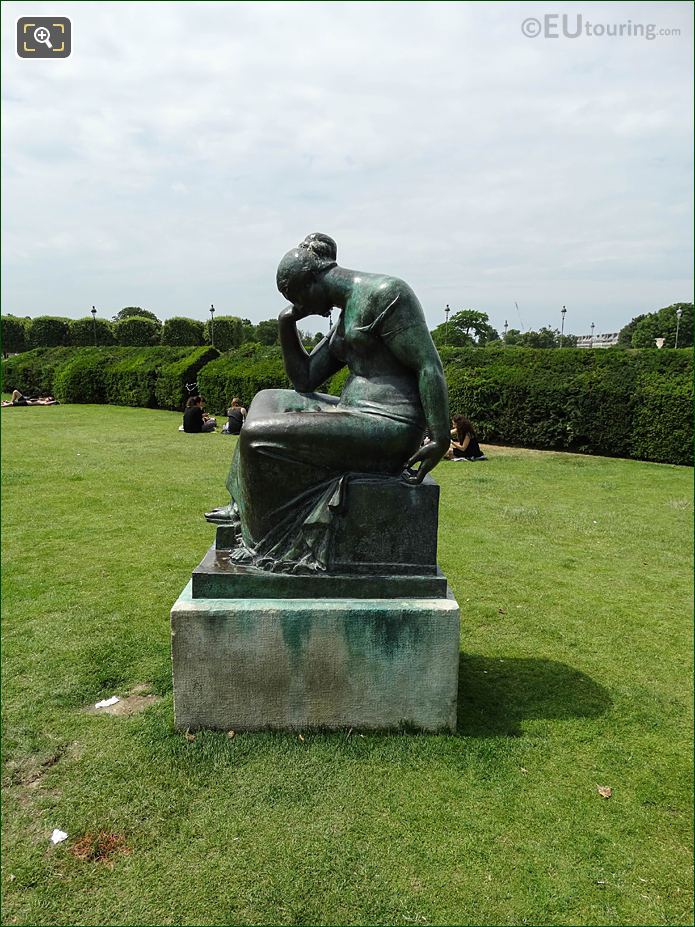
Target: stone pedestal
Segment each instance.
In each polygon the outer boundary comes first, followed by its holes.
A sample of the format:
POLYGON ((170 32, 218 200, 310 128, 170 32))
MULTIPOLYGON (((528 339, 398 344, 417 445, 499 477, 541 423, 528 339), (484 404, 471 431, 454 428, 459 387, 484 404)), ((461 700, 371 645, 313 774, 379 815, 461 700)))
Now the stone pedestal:
POLYGON ((276 730, 326 729, 451 731, 455 730, 459 650, 459 608, 450 592, 440 598, 194 598, 190 582, 171 611, 175 720, 177 729, 276 730))
POLYGON ((277 730, 324 729, 451 731, 455 730, 459 648, 459 610, 436 560, 439 486, 428 476, 416 487, 399 478, 350 473, 344 484, 344 503, 333 515, 326 570, 307 573, 271 572, 235 561, 236 529, 230 525, 218 526, 215 544, 206 554, 171 612, 175 721, 177 729, 277 730))

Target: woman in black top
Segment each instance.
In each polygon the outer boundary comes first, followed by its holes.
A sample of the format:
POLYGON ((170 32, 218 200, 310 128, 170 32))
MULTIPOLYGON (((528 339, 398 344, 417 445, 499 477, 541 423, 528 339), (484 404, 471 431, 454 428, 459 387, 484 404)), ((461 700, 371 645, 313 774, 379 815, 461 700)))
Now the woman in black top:
POLYGON ((183 416, 183 423, 182 428, 184 432, 191 433, 211 432, 215 430, 216 424, 216 420, 204 413, 204 399, 201 395, 189 398, 183 416))
POLYGON ((451 441, 451 446, 446 459, 464 459, 470 461, 483 460, 487 459, 480 448, 476 434, 470 421, 461 415, 455 415, 452 420, 451 441))
POLYGON ((231 406, 227 411, 228 419, 228 425, 227 434, 239 435, 248 411, 242 406, 240 400, 236 397, 232 399, 231 406))

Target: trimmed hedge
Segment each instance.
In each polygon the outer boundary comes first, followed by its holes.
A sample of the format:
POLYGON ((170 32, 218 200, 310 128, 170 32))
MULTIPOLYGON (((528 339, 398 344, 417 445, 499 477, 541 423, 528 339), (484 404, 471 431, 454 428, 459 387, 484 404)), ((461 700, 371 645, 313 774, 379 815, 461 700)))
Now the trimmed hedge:
POLYGON ((68 345, 70 319, 58 317, 40 316, 27 322, 27 342, 30 348, 47 348, 68 345))
POLYGON ((690 378, 675 379, 658 374, 653 374, 643 380, 635 397, 631 455, 636 458, 676 464, 692 464, 693 430, 692 426, 693 400, 692 382, 690 378))
POLYGON ((225 354, 205 366, 200 372, 197 380, 200 393, 205 397, 207 407, 217 413, 224 413, 233 397, 241 398, 243 405, 248 406, 256 392, 268 388, 289 388, 290 384, 285 372, 281 352, 276 348, 267 348, 250 344, 241 348, 232 354, 225 354))
POLYGON ((211 326, 209 318, 204 324, 204 335, 205 343, 212 344, 212 334, 214 334, 214 345, 221 352, 231 351, 240 346, 244 340, 244 327, 241 319, 233 316, 219 316, 214 319, 213 332, 211 332, 211 326))
POLYGON ((66 348, 38 349, 4 360, 2 366, 3 383, 6 390, 19 389, 31 396, 50 392, 62 401, 77 403, 109 403, 134 406, 182 408, 185 400, 185 384, 194 380, 200 368, 219 355, 216 350, 209 348, 125 348, 121 347, 93 348, 66 348))
POLYGON ((74 349, 57 369, 54 376, 53 395, 62 402, 75 403, 107 403, 106 378, 106 371, 109 365, 114 363, 131 349, 91 347, 74 349))
POLYGON ((0 340, 2 344, 2 350, 4 355, 19 353, 27 350, 26 325, 26 320, 10 315, 3 315, 0 319, 0 340))
POLYGON ((172 317, 164 322, 161 332, 160 344, 171 346, 200 346, 204 344, 203 332, 204 328, 202 321, 181 317, 172 317))
POLYGON ((443 352, 452 414, 462 412, 474 422, 482 440, 545 449, 560 449, 611 456, 628 457, 692 465, 692 413, 685 400, 692 403, 692 358, 690 350, 646 350, 642 351, 561 349, 551 351, 517 348, 463 349, 443 352), (645 409, 659 410, 653 415, 645 409))
MULTIPOLYGON (((613 350, 494 348, 449 348, 442 351, 452 414, 459 412, 471 417, 483 441, 538 448, 567 450, 688 465, 692 464, 692 354, 689 349, 613 350)), ((60 348, 36 350, 3 360, 3 378, 7 390, 17 388, 31 395, 51 392, 66 402, 98 402, 181 409, 187 396, 186 384, 196 381, 211 410, 223 414, 233 396, 238 396, 247 407, 258 390, 289 386, 279 348, 247 344, 233 353, 219 356, 212 348, 60 348)), ((338 395, 348 374, 343 369, 322 389, 338 395)))
POLYGON ((163 368, 190 355, 190 348, 158 347, 160 348, 136 348, 129 351, 126 356, 121 357, 105 370, 106 401, 111 404, 140 407, 157 408, 156 388, 158 379, 163 368))
POLYGON ((86 317, 69 321, 68 329, 68 339, 70 346, 95 347, 95 326, 96 328, 96 347, 105 347, 114 345, 116 341, 112 323, 105 319, 99 318, 86 317))
POLYGON ((54 378, 57 370, 61 368, 71 357, 76 349, 62 347, 58 348, 39 348, 2 360, 2 375, 3 391, 10 392, 15 389, 19 389, 22 393, 30 397, 36 397, 41 394, 47 395, 54 393, 54 378))
POLYGON ((156 382, 155 393, 158 407, 174 410, 183 410, 190 393, 186 386, 196 382, 200 370, 220 355, 218 350, 207 345, 188 352, 182 357, 162 367, 156 382))
POLYGON ((153 346, 159 343, 161 325, 150 319, 137 316, 131 316, 115 324, 115 334, 118 344, 122 346, 141 347, 153 346))

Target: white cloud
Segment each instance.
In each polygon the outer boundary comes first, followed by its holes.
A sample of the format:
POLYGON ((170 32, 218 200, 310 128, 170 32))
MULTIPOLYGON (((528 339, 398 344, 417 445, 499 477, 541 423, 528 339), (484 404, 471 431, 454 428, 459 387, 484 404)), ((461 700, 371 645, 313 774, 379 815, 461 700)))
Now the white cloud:
POLYGON ((437 3, 68 3, 59 11, 73 20, 73 54, 62 61, 24 61, 14 55, 14 19, 56 12, 52 5, 3 3, 4 177, 4 310, 32 314, 56 312, 79 316, 94 302, 107 312, 135 302, 164 315, 185 313, 202 318, 209 304, 257 320, 273 316, 283 304, 273 282, 280 255, 310 231, 323 230, 337 238, 340 258, 349 266, 398 274, 412 283, 434 325, 445 303, 484 309, 499 328, 519 301, 527 327, 558 322, 560 305, 568 304, 567 328, 583 332, 594 319, 601 330, 617 328, 634 315, 691 295, 691 98, 692 10, 684 4, 590 4, 594 22, 652 22, 681 29, 682 36, 656 39, 526 39, 520 21, 549 12, 583 12, 576 3, 480 5, 437 3))

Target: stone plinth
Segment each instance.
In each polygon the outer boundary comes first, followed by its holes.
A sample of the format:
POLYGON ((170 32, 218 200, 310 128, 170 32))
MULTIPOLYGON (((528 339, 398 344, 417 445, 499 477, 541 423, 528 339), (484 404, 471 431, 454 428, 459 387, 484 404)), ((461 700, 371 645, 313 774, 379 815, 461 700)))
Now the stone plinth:
MULTIPOLYGON (((351 472, 346 480, 342 508, 334 513, 331 529, 332 536, 326 565, 328 574, 382 576, 436 576, 438 572, 437 561, 437 531, 440 488, 428 474, 420 485, 409 484, 399 477, 351 472)), ((215 548, 221 553, 236 546, 236 529, 221 524, 217 529, 215 548)), ((430 590, 434 595, 445 594, 445 584, 442 593, 430 590)), ((384 596, 395 594, 385 591, 384 596)))
POLYGON ((233 599, 260 598, 316 598, 318 606, 326 598, 397 599, 446 597, 448 588, 446 577, 436 566, 433 571, 420 575, 410 572, 402 575, 392 572, 379 575, 354 573, 273 573, 251 566, 235 563, 230 557, 230 551, 213 546, 192 574, 192 595, 194 599, 228 598, 233 599))
POLYGON ((175 721, 177 729, 276 730, 326 729, 451 731, 455 730, 459 650, 459 608, 450 591, 445 597, 372 599, 193 598, 190 582, 171 610, 175 721))

